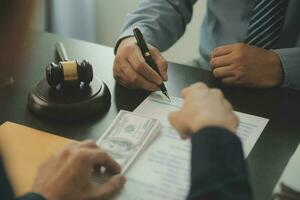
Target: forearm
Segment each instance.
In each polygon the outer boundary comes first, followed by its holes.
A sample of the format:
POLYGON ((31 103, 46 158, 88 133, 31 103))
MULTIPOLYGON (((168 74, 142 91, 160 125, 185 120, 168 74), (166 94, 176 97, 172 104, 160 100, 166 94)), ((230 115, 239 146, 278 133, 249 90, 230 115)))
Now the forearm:
POLYGON ((189 200, 196 199, 194 200, 208 199, 212 200, 215 199, 222 200, 233 199, 231 200, 240 199, 252 199, 249 181, 240 141, 237 136, 224 129, 211 127, 202 130, 198 133, 192 136, 192 163, 191 182, 191 186, 188 198, 189 200))
MULTIPOLYGON (((185 30, 186 24, 191 20, 193 5, 197 0, 158 0, 154 1, 146 0, 142 0, 139 5, 137 9, 127 15, 125 24, 123 28, 122 33, 119 39, 133 35, 132 32, 133 27, 138 26, 142 32, 147 42, 151 44, 157 48, 161 51, 163 51, 170 47, 178 38, 182 36, 185 30)), ((116 46, 116 48, 118 47, 119 41, 116 46)))
POLYGON ((300 89, 300 48, 288 48, 284 49, 277 49, 272 51, 276 52, 279 57, 284 71, 283 82, 282 86, 296 89, 300 89))

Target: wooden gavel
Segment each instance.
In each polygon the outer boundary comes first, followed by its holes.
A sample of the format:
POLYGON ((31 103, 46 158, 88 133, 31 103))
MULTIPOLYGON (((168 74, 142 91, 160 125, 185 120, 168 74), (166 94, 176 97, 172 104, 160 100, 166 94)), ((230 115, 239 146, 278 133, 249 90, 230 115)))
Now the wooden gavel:
POLYGON ((92 65, 87 60, 83 60, 82 62, 75 61, 71 61, 69 60, 65 49, 63 44, 60 42, 55 45, 58 56, 60 61, 57 64, 53 62, 46 67, 46 78, 48 83, 51 87, 56 88, 60 83, 60 85, 69 86, 77 86, 81 84, 81 82, 88 86, 93 79, 93 72, 92 65))

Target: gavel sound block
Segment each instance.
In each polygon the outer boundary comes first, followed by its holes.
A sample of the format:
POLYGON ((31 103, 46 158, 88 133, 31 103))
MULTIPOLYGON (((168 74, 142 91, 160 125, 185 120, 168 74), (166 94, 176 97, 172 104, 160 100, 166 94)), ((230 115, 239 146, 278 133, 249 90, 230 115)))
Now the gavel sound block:
POLYGON ((81 62, 69 60, 66 50, 63 43, 59 42, 55 44, 56 50, 56 54, 58 58, 58 62, 57 64, 53 62, 46 67, 46 78, 41 80, 38 84, 34 86, 28 96, 28 107, 30 111, 40 117, 44 117, 57 120, 70 120, 89 119, 89 117, 99 115, 106 112, 110 106, 111 100, 111 95, 108 88, 104 82, 93 77, 93 71, 92 64, 85 60, 81 62))
POLYGON ((111 100, 111 96, 108 88, 105 83, 94 78, 94 79, 89 85, 81 84, 77 86, 71 87, 64 87, 60 85, 56 88, 51 87, 48 83, 46 79, 41 80, 32 90, 29 94, 28 99, 28 106, 30 111, 39 117, 43 117, 58 120, 62 120, 66 121, 71 120, 88 119, 88 117, 96 116, 101 114, 107 111, 110 106, 111 100))

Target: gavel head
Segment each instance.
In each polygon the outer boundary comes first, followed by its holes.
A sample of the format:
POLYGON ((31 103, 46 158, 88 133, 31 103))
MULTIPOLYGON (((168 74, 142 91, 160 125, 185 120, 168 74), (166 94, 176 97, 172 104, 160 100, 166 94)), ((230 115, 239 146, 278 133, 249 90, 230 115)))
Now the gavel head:
POLYGON ((46 78, 48 83, 51 87, 56 88, 58 84, 65 85, 80 85, 81 81, 82 82, 86 85, 90 85, 89 84, 93 79, 93 71, 92 66, 88 61, 84 60, 80 63, 77 61, 62 61, 58 63, 59 64, 53 63, 49 64, 46 68, 46 78))

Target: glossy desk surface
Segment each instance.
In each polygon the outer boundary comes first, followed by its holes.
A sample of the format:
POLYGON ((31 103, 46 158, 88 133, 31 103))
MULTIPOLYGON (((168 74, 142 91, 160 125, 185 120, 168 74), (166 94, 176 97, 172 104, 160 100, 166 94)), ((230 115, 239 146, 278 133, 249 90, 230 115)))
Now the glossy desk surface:
MULTIPOLYGON (((116 84, 112 75, 112 69, 114 57, 112 48, 77 40, 65 38, 52 34, 39 32, 34 32, 32 39, 28 41, 24 44, 27 54, 22 64, 26 70, 20 74, 22 75, 17 79, 14 88, 0 90, 0 106, 1 110, 0 123, 10 121, 22 124, 45 131, 51 132, 66 137, 79 140, 90 139, 97 140, 112 121, 120 109, 133 110, 148 94, 143 91, 130 91, 116 84), (93 63, 95 75, 105 81, 111 91, 112 97, 110 109, 106 114, 92 119, 87 119, 83 121, 71 122, 65 122, 51 121, 44 119, 38 119, 29 112, 27 108, 27 95, 30 90, 44 75, 44 67, 54 60, 54 43, 61 40, 65 45, 71 59, 81 60, 86 59, 93 63)), ((232 103, 235 110, 271 119, 270 121, 247 159, 254 193, 255 199, 270 199, 272 191, 289 158, 300 141, 300 119, 297 114, 300 113, 300 91, 279 88, 263 90, 255 90, 223 87, 218 81, 213 79, 210 72, 184 66, 177 64, 169 63, 169 81, 165 84, 171 95, 179 96, 182 88, 198 81, 202 81, 211 86, 219 87, 224 91, 225 95, 232 103)))

